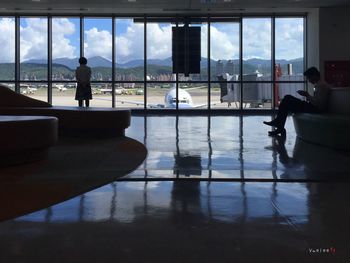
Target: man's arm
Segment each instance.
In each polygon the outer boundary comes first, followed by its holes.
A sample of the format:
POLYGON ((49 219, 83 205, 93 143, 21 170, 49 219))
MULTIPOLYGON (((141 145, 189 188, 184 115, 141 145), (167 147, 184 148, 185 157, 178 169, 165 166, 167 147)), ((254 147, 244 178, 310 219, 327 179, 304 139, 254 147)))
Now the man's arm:
POLYGON ((325 83, 320 83, 322 84, 318 85, 317 89, 314 94, 314 96, 310 96, 308 100, 311 103, 315 106, 321 110, 326 110, 328 105, 328 100, 330 89, 330 87, 325 83))
POLYGON ((305 96, 308 101, 311 96, 307 91, 302 90, 298 90, 297 93, 302 96, 303 96, 304 98, 305 96))

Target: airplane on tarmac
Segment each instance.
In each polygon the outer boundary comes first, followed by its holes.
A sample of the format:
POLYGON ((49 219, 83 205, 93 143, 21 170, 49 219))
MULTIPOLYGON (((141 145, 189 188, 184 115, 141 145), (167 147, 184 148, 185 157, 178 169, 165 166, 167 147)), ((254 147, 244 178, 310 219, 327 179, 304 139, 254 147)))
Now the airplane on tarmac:
MULTIPOLYGON (((198 89, 202 87, 197 87, 193 88, 187 89, 178 88, 178 97, 179 95, 178 104, 178 108, 181 109, 199 108, 207 106, 207 104, 194 105, 193 102, 192 96, 190 94, 187 90, 189 90, 198 89)), ((175 109, 176 107, 177 96, 176 95, 176 87, 172 87, 169 91, 167 91, 164 97, 164 104, 148 104, 147 106, 150 108, 164 108, 175 109)), ((120 100, 118 99, 115 101, 125 104, 144 105, 144 103, 143 102, 124 100, 120 100)))
POLYGON ((37 90, 37 88, 35 88, 29 85, 23 84, 20 85, 21 94, 34 94, 37 90))
MULTIPOLYGON (((116 88, 115 90, 115 94, 118 95, 122 95, 126 94, 127 95, 130 91, 126 89, 122 88, 116 88)), ((112 94, 113 90, 112 92, 112 88, 103 88, 101 89, 97 89, 103 94, 112 94)))
POLYGON ((53 87, 57 88, 60 92, 63 92, 67 90, 68 89, 64 86, 66 85, 60 84, 53 84, 53 87))
MULTIPOLYGON (((164 104, 148 104, 147 106, 150 108, 164 108, 175 109, 176 107, 176 103, 178 100, 178 108, 181 109, 199 108, 207 106, 207 104, 204 104, 194 105, 192 97, 188 91, 203 88, 201 87, 196 87, 184 89, 179 87, 178 90, 178 94, 176 94, 176 84, 174 83, 170 89, 166 93, 164 97, 164 104), (177 95, 179 96, 177 100, 177 95)), ((142 102, 125 100, 121 100, 117 99, 117 102, 124 104, 144 105, 144 103, 142 102)), ((176 77, 174 73, 173 76, 173 80, 176 80, 176 77)), ((216 103, 212 104, 215 105, 216 103)))

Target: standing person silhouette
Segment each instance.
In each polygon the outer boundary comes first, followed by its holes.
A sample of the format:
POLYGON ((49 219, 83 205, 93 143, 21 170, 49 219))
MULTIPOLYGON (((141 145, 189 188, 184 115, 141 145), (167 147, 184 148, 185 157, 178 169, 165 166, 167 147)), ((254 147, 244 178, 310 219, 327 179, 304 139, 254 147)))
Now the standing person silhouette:
POLYGON ((304 72, 304 75, 308 81, 314 85, 314 95, 312 96, 306 91, 302 90, 298 90, 297 93, 302 96, 306 98, 306 102, 290 95, 286 95, 282 100, 279 106, 277 117, 273 120, 269 122, 265 121, 263 123, 270 126, 276 127, 277 129, 269 132, 269 136, 285 135, 286 131, 284 127, 288 113, 321 113, 326 111, 328 106, 328 99, 330 91, 330 86, 326 83, 322 81, 321 82, 320 73, 317 68, 311 67, 304 72))
POLYGON ((87 66, 87 59, 84 57, 80 57, 79 62, 80 66, 76 68, 75 75, 76 75, 77 85, 75 100, 78 100, 79 106, 79 107, 83 107, 83 102, 85 99, 85 106, 89 108, 89 102, 92 98, 92 94, 90 82, 91 76, 91 68, 87 66))

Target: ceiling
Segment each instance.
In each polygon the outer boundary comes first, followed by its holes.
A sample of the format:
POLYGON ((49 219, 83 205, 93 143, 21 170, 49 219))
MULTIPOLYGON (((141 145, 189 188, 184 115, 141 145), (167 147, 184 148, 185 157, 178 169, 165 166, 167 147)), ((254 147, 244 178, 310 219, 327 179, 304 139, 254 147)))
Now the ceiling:
POLYGON ((5 13, 12 12, 24 13, 28 12, 33 13, 133 13, 131 14, 148 13, 212 13, 269 12, 294 12, 300 10, 311 8, 335 6, 350 6, 350 0, 169 0, 77 0, 0 0, 0 13, 5 13))

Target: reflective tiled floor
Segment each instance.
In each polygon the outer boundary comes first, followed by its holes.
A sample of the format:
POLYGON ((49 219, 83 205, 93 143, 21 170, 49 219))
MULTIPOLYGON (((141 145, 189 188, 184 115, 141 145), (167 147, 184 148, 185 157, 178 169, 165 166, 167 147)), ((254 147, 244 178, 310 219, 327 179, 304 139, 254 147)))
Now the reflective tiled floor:
POLYGON ((350 262, 349 233, 350 211, 348 203, 350 196, 348 177, 350 155, 319 146, 297 141, 291 120, 287 122, 288 135, 285 142, 273 139, 266 135, 269 128, 261 125, 262 120, 270 119, 266 116, 242 117, 229 116, 221 117, 133 117, 131 126, 126 135, 144 143, 149 151, 149 155, 141 167, 127 177, 126 181, 114 182, 43 210, 0 223, 0 262, 350 262))
POLYGON ((257 179, 276 180, 327 180, 342 179, 346 180, 350 171, 350 154, 343 153, 327 148, 307 143, 296 139, 293 123, 290 117, 286 123, 287 135, 286 139, 276 139, 266 136, 271 127, 262 125, 262 121, 271 119, 266 116, 226 116, 218 117, 169 116, 167 117, 134 117, 132 126, 127 132, 127 136, 138 140, 146 145, 149 151, 147 159, 139 169, 127 176, 128 179, 139 178, 153 179, 158 178, 178 178, 229 179, 252 180, 257 179))

